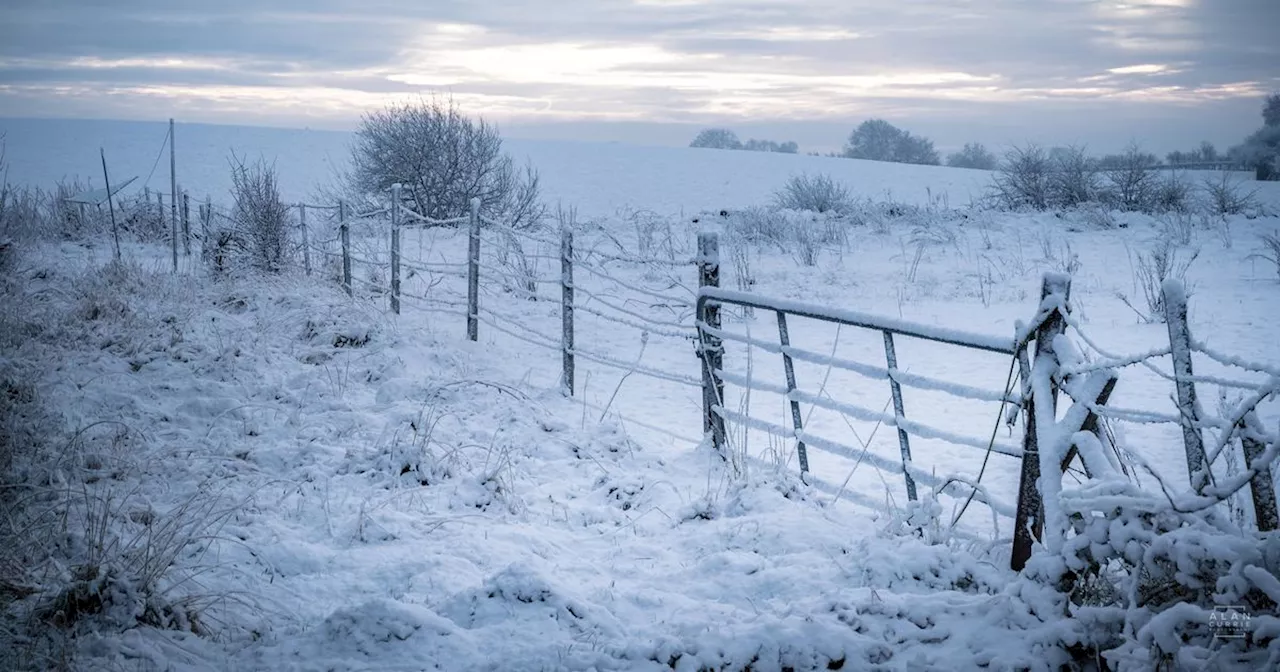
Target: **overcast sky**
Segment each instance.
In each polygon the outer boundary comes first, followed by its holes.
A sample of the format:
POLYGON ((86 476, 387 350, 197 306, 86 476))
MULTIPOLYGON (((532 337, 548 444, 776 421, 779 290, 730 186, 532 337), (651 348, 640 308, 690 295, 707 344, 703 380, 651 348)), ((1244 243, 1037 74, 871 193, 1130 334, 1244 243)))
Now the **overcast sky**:
POLYGON ((1280 87, 1280 0, 535 0, 284 0, 5 0, 0 7, 0 116, 159 119, 352 129, 363 110, 424 93, 448 92, 467 110, 498 122, 507 134, 685 145, 697 128, 710 125, 733 127, 740 135, 799 141, 803 150, 835 149, 858 121, 877 116, 933 138, 944 149, 975 139, 996 145, 1030 139, 1050 143, 1082 142, 1107 151, 1133 138, 1160 152, 1206 140, 1231 145, 1259 125, 1262 96, 1280 87))

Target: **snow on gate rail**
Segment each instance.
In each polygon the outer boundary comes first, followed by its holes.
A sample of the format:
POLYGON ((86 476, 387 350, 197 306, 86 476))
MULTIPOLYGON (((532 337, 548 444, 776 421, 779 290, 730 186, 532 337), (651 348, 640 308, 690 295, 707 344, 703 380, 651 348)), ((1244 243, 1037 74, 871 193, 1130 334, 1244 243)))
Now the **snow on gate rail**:
POLYGON ((728 439, 723 422, 734 422, 792 442, 805 480, 815 487, 872 504, 857 493, 849 493, 809 471, 808 451, 810 447, 852 460, 902 472, 909 501, 917 500, 917 483, 943 490, 955 482, 970 487, 964 495, 988 505, 995 513, 1014 518, 1014 507, 991 496, 978 481, 955 475, 938 477, 912 463, 911 437, 932 439, 1021 459, 1023 447, 1000 442, 969 437, 907 418, 902 396, 902 386, 939 392, 966 399, 1001 403, 1001 417, 1005 405, 1021 406, 1022 400, 1012 393, 1014 367, 1020 345, 1013 336, 1003 338, 920 324, 864 313, 734 291, 709 284, 700 288, 697 305, 704 378, 704 422, 714 445, 722 449, 728 439), (1010 372, 1003 391, 999 392, 919 374, 908 374, 898 367, 895 334, 1010 357, 1010 372), (791 316, 874 331, 883 335, 885 363, 882 367, 792 346, 786 317, 791 316), (795 376, 795 360, 855 373, 864 378, 888 381, 894 407, 892 413, 837 400, 799 388, 795 376), (806 429, 799 406, 803 403, 859 420, 896 427, 901 459, 893 460, 871 453, 868 446, 858 448, 817 435, 806 429), (723 341, 732 341, 782 357, 786 376, 785 387, 726 370, 723 360, 723 341), (791 428, 725 408, 724 382, 749 390, 777 394, 790 406, 791 428), (778 322, 778 340, 767 340, 725 330, 719 323, 718 306, 727 304, 773 312, 778 322))

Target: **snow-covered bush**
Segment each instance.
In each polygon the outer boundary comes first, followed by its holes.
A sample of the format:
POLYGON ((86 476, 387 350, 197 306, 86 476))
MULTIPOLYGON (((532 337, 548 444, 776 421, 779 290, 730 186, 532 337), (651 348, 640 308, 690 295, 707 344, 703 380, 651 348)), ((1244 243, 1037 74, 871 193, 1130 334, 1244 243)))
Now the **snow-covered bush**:
POLYGON ((1130 143, 1121 154, 1107 156, 1102 158, 1099 165, 1105 175, 1107 184, 1104 201, 1120 210, 1138 212, 1148 212, 1152 211, 1158 186, 1158 177, 1152 167, 1158 163, 1158 158, 1145 152, 1135 143, 1130 143))
POLYGON ((1050 587, 1060 597, 1040 600, 1046 622, 1056 616, 1071 625, 1058 631, 1058 646, 1073 655, 1076 665, 1104 665, 1113 670, 1184 669, 1270 669, 1280 660, 1280 620, 1274 615, 1280 593, 1280 537, 1273 533, 1261 536, 1245 535, 1214 514, 1179 513, 1163 495, 1150 494, 1123 480, 1092 481, 1061 494, 1060 505, 1072 528, 1059 553, 1040 553, 1032 557, 1024 573, 1023 595, 1029 595, 1026 583, 1050 587), (1226 619, 1249 615, 1248 627, 1226 619))
POLYGON ((1205 198, 1205 206, 1211 214, 1220 215, 1228 215, 1243 214, 1257 208, 1256 190, 1247 190, 1241 181, 1232 179, 1229 173, 1224 171, 1219 179, 1205 178, 1202 182, 1202 187, 1205 198))
POLYGON ((1275 268, 1278 277, 1280 277, 1280 233, 1270 232, 1260 234, 1259 238, 1262 244, 1262 250, 1249 256, 1253 258, 1259 258, 1271 263, 1275 268))
POLYGON ((822 174, 811 175, 801 174, 791 176, 783 186, 774 194, 773 201, 777 208, 787 210, 810 211, 821 213, 846 213, 852 206, 852 199, 847 188, 828 175, 822 174))
POLYGON ((274 273, 283 269, 290 237, 290 220, 288 207, 280 197, 275 168, 261 160, 250 165, 233 155, 231 159, 234 234, 233 238, 246 261, 259 271, 274 273))
POLYGON ((1041 147, 1033 144, 1022 147, 1012 147, 1006 153, 999 169, 993 177, 993 197, 997 204, 1004 209, 1013 210, 1028 208, 1036 210, 1043 210, 1049 207, 1052 193, 1051 183, 1052 171, 1049 156, 1041 147))
POLYGON ((1096 162, 1088 157, 1083 146, 1074 146, 1065 148, 1056 148, 1049 153, 1050 171, 1048 176, 1049 204, 1055 207, 1071 208, 1097 200, 1100 192, 1100 186, 1096 162))
POLYGON ((1167 237, 1163 237, 1149 251, 1137 253, 1134 284, 1142 294, 1145 310, 1140 310, 1124 293, 1117 296, 1147 323, 1163 323, 1165 319, 1164 295, 1162 288, 1165 280, 1173 278, 1181 282, 1187 289, 1188 297, 1194 292, 1193 285, 1186 282, 1186 274, 1199 255, 1198 249, 1182 257, 1175 243, 1167 237))

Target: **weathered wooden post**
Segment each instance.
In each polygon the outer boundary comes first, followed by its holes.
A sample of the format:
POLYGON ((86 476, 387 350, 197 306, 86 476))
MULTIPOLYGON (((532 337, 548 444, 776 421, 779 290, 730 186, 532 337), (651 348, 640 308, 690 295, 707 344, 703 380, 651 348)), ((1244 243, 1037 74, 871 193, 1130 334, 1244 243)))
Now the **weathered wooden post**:
POLYGON ((312 269, 310 251, 309 237, 306 218, 307 207, 303 202, 298 205, 300 213, 300 226, 303 252, 304 270, 307 276, 312 275, 312 269))
POLYGON ((121 253, 119 241, 118 228, 116 220, 109 177, 105 157, 105 152, 104 148, 100 148, 100 154, 103 168, 104 182, 106 189, 107 199, 112 225, 112 229, 114 244, 114 257, 117 262, 121 260, 121 253))
POLYGON ((478 340, 478 319, 479 307, 478 303, 479 285, 480 239, 480 198, 473 198, 470 202, 469 224, 468 269, 467 338, 473 342, 478 340))
MULTIPOLYGON (((901 387, 895 376, 898 371, 895 345, 892 332, 884 330, 883 337, 892 401, 896 417, 905 417, 905 412, 901 387)), ((900 426, 897 426, 897 431, 904 477, 909 501, 916 501, 917 497, 916 485, 910 472, 911 456, 908 432, 900 426)))
MULTIPOLYGON (((170 153, 171 201, 170 205, 171 215, 172 256, 174 273, 178 271, 178 214, 177 210, 178 192, 176 178, 176 153, 174 139, 174 120, 170 117, 169 124, 169 143, 170 153)), ((161 210, 163 218, 163 205, 161 210)))
MULTIPOLYGON (((1271 470, 1268 465, 1259 469, 1249 482, 1254 505, 1255 517, 1259 532, 1275 531, 1280 523, 1280 513, 1277 509, 1277 502, 1271 470)), ((1254 411, 1250 411, 1243 419, 1238 427, 1246 469, 1254 468, 1254 464, 1264 453, 1266 446, 1260 437, 1266 435, 1261 422, 1254 411)))
POLYGON ((1047 418, 1056 418, 1057 386, 1050 375, 1046 398, 1036 398, 1034 379, 1044 367, 1056 368, 1057 362, 1053 339, 1065 331, 1065 321, 1057 306, 1068 307, 1070 298, 1070 276, 1048 272, 1043 278, 1040 310, 1036 318, 1039 322, 1035 337, 1035 359, 1028 363, 1025 347, 1021 348, 1018 354, 1024 393, 1025 432, 1011 562, 1012 571, 1021 571, 1031 555, 1033 542, 1041 537, 1044 523, 1043 502, 1038 482, 1041 476, 1040 456, 1037 435, 1037 406, 1043 404, 1049 407, 1047 418), (1059 297, 1056 303, 1049 302, 1050 297, 1059 297))
MULTIPOLYGON (((785 376, 786 388, 789 395, 793 394, 797 388, 793 360, 788 349, 790 348, 789 332, 785 312, 778 310, 776 314, 785 376)), ((806 445, 800 437, 803 432, 803 422, 799 402, 793 398, 789 398, 789 404, 793 428, 797 438, 797 454, 800 468, 802 475, 808 473, 809 469, 806 445)))
POLYGON ((401 185, 397 183, 392 185, 391 206, 391 277, 390 281, 391 289, 390 305, 393 312, 398 315, 400 314, 400 242, 400 195, 401 185))
POLYGON ((347 221, 346 208, 346 202, 339 200, 339 208, 340 234, 342 253, 342 283, 345 290, 349 297, 353 295, 350 249, 349 230, 349 225, 347 221))
POLYGON ((212 216, 213 214, 211 196, 207 194, 203 217, 201 222, 202 230, 202 236, 201 249, 202 257, 207 263, 209 252, 209 241, 210 229, 212 225, 212 216))
POLYGON ((1200 492, 1209 480, 1208 467, 1203 440, 1199 427, 1198 403, 1194 380, 1190 332, 1187 322, 1187 298, 1182 282, 1170 279, 1164 282, 1161 289, 1167 327, 1169 333, 1177 400, 1190 482, 1194 491, 1200 492))
MULTIPOLYGON (((714 448, 723 457, 728 457, 725 453, 726 436, 724 419, 718 408, 722 408, 724 396, 724 384, 719 374, 723 366, 723 348, 722 339, 711 331, 721 329, 720 304, 701 295, 697 303, 697 314, 700 338, 697 351, 702 363, 704 435, 709 434, 714 448)), ((720 286, 719 235, 711 231, 698 234, 698 262, 700 288, 720 286)))
POLYGON ((560 252, 562 271, 561 275, 562 295, 562 384, 565 396, 573 396, 575 387, 574 332, 574 319, 573 254, 573 241, 572 220, 567 223, 562 223, 560 252))
POLYGON ((189 194, 184 191, 182 195, 182 206, 181 210, 182 216, 182 225, 184 245, 184 256, 190 257, 191 251, 190 239, 189 204, 189 194))

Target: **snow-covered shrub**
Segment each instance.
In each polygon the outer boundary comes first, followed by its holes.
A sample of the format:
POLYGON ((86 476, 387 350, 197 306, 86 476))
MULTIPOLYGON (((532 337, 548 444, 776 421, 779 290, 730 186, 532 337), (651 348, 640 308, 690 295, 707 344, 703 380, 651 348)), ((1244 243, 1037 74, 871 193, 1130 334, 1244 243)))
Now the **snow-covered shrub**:
POLYGON ((1052 207, 1071 208, 1086 203, 1096 201, 1099 195, 1100 187, 1096 162, 1086 155, 1084 147, 1074 146, 1065 148, 1057 148, 1049 153, 1050 169, 1048 177, 1048 202, 1052 207))
POLYGON ((24 187, 9 190, 5 198, 3 207, 0 211, 0 237, 11 239, 33 239, 42 235, 45 230, 44 204, 48 198, 45 192, 37 187, 24 187))
POLYGON ((168 241, 172 234, 171 227, 167 224, 164 214, 156 202, 150 198, 150 191, 136 192, 130 196, 116 196, 116 216, 120 230, 129 234, 141 242, 153 242, 168 241))
POLYGON ((1176 171, 1170 171, 1162 179, 1158 180, 1153 189, 1151 208, 1156 212, 1188 213, 1194 207, 1194 190, 1192 184, 1176 171))
POLYGON ((253 164, 248 164, 232 154, 231 161, 234 232, 230 239, 222 241, 224 246, 233 244, 255 270, 273 273, 282 271, 289 242, 290 217, 288 207, 280 197, 275 168, 261 160, 253 164))
POLYGON ((852 199, 847 188, 826 174, 801 174, 791 176, 783 186, 773 194, 773 202, 777 208, 785 210, 808 211, 820 213, 843 213, 852 208, 852 199))
POLYGON ((1229 215, 1242 214, 1257 208, 1257 190, 1246 190, 1241 181, 1231 179, 1230 173, 1223 171, 1220 178, 1205 178, 1202 182, 1202 189, 1205 197, 1206 207, 1212 215, 1229 215))
MULTIPOLYGON (((1027 583, 1051 588, 1065 599, 1040 600, 1043 609, 1057 612, 1057 618, 1071 621, 1071 627, 1059 631, 1058 646, 1071 653, 1078 665, 1092 665, 1104 660, 1110 670, 1149 670, 1150 669, 1266 669, 1280 659, 1280 619, 1275 616, 1280 584, 1280 535, 1247 535, 1210 513, 1178 513, 1164 496, 1147 493, 1124 480, 1091 481, 1078 488, 1061 492, 1062 513, 1070 522, 1072 534, 1065 539, 1060 553, 1039 553, 1027 565, 1019 591, 1029 595, 1027 583), (1252 616, 1247 628, 1222 623, 1223 617, 1242 612, 1252 616)), ((1052 612, 1039 615, 1047 621, 1055 617, 1052 612)))
POLYGON ((1050 206, 1052 191, 1051 187, 1052 167, 1048 154, 1039 146, 1033 144, 1022 147, 1012 147, 1006 153, 998 171, 993 175, 992 195, 999 207, 1010 210, 1027 209, 1044 210, 1050 206))
POLYGON ((1163 237, 1148 252, 1139 252, 1136 258, 1135 284, 1142 293, 1145 311, 1139 310, 1125 294, 1117 296, 1147 323, 1163 323, 1165 319, 1165 308, 1162 288, 1165 280, 1172 278, 1182 282, 1187 289, 1188 297, 1194 292, 1194 286, 1186 282, 1186 275, 1190 267, 1198 257, 1199 250, 1192 251, 1189 255, 1181 256, 1177 246, 1167 238, 1163 237))
POLYGON ((1275 268, 1278 278, 1280 278, 1280 233, 1272 232, 1264 232, 1258 236, 1262 245, 1261 250, 1250 255, 1251 258, 1260 258, 1272 264, 1275 268))
POLYGON ((1155 157, 1142 151, 1136 143, 1130 143, 1121 154, 1103 157, 1100 161, 1100 166, 1106 178, 1107 187, 1104 201, 1121 210, 1139 212, 1152 212, 1158 185, 1157 173, 1152 168, 1158 161, 1155 157))
POLYGON ((1164 212, 1159 218, 1163 238, 1178 246, 1185 246, 1191 244, 1194 233, 1194 220, 1191 214, 1181 211, 1164 212))

